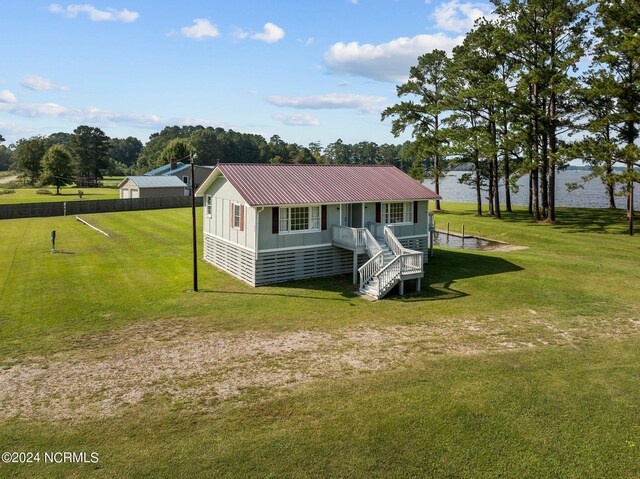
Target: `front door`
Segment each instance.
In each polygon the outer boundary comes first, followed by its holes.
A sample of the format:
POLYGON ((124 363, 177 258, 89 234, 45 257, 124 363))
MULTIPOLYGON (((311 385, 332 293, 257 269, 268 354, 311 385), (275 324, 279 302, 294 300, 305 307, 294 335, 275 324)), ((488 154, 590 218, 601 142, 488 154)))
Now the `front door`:
POLYGON ((352 222, 353 218, 352 213, 352 204, 340 204, 341 222, 341 226, 352 227, 352 222))

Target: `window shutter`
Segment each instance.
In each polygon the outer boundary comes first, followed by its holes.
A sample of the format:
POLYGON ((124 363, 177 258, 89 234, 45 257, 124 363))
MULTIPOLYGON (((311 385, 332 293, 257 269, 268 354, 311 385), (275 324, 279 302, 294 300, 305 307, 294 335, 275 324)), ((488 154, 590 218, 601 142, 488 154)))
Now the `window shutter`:
POLYGON ((279 207, 273 207, 272 210, 272 234, 278 234, 279 232, 279 207))
POLYGON ((381 223, 381 204, 379 201, 377 204, 376 202, 375 213, 375 222, 377 223, 381 223))
POLYGON ((245 207, 244 205, 240 205, 240 231, 244 231, 244 225, 245 211, 245 207))
POLYGON ((326 230, 327 228, 327 205, 322 205, 321 208, 321 230, 326 230))
POLYGON ((414 201, 413 204, 413 221, 414 223, 418 223, 418 201, 414 201))

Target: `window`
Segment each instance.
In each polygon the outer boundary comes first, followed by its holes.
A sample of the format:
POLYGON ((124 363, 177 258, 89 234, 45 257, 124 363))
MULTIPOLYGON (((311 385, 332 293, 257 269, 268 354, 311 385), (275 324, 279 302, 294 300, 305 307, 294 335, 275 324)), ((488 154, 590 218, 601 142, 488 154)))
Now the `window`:
POLYGON ((280 208, 279 215, 280 228, 279 229, 280 232, 295 232, 318 231, 320 230, 320 206, 314 206, 308 207, 298 207, 280 208))
POLYGON ((413 222, 413 204, 410 202, 403 202, 401 203, 384 203, 382 206, 382 222, 386 224, 411 223, 413 222))
POLYGON ((183 176, 182 179, 185 184, 188 184, 188 176, 183 176))
POLYGON ((232 219, 232 227, 240 229, 241 227, 241 205, 237 204, 233 204, 232 207, 233 216, 232 219))
POLYGON ((209 194, 206 198, 206 212, 208 217, 212 217, 212 198, 209 194))

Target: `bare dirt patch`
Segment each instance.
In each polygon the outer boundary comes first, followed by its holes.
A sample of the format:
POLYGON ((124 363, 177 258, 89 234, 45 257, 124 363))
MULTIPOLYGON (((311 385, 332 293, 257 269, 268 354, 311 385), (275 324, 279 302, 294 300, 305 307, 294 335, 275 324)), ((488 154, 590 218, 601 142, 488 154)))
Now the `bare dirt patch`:
POLYGON ((276 391, 299 386, 320 379, 350 377, 384 369, 401 367, 420 355, 426 357, 445 354, 477 354, 526 349, 551 345, 567 345, 597 336, 640 333, 640 322, 633 320, 608 321, 609 330, 594 329, 592 324, 580 324, 570 329, 547 323, 537 315, 533 321, 507 321, 500 319, 434 321, 426 324, 374 328, 365 326, 328 332, 318 331, 271 332, 257 331, 237 332, 203 332, 191 327, 188 321, 156 321, 118 331, 78 338, 75 349, 50 358, 34 357, 0 372, 0 418, 44 418, 50 420, 85 419, 113 416, 148 398, 166 398, 173 403, 188 403, 196 407, 208 408, 223 400, 246 397, 254 391, 276 391))

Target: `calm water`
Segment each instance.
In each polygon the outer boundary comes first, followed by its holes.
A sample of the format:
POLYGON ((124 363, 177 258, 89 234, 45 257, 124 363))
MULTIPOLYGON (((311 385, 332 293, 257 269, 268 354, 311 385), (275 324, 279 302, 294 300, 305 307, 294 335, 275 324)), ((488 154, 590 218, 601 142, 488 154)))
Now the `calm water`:
MULTIPOLYGON (((581 182, 581 177, 588 173, 580 171, 566 171, 556 173, 556 204, 560 206, 605 208, 609 206, 606 192, 603 183, 598 179, 594 179, 586 183, 583 188, 569 192, 566 187, 566 183, 581 182)), ((458 180, 465 172, 454 171, 449 173, 447 177, 442 180, 440 186, 440 194, 444 201, 473 203, 477 200, 474 187, 461 184, 458 180)), ((518 182, 519 192, 511 194, 512 205, 528 206, 528 176, 520 178, 518 182)), ((618 208, 626 208, 626 197, 616 197, 616 204, 618 208)), ((636 192, 634 203, 636 209, 640 209, 640 192, 636 192)), ((504 205, 504 187, 501 183, 500 190, 501 205, 504 205)), ((483 205, 487 206, 487 195, 486 190, 483 194, 483 205)), ((433 184, 428 179, 424 184, 433 189, 433 184)))
POLYGON ((460 236, 450 235, 448 237, 446 233, 436 231, 434 235, 434 246, 437 246, 451 248, 456 248, 481 251, 494 248, 501 245, 502 243, 482 239, 471 236, 467 237, 465 234, 464 242, 460 236))

